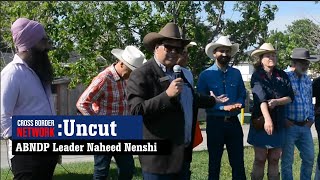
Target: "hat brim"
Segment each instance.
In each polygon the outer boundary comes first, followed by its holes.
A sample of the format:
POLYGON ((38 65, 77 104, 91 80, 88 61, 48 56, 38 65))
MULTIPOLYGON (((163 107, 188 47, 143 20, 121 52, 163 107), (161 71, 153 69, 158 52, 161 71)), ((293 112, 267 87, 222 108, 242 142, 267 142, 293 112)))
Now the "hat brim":
POLYGON ((213 52, 216 48, 224 46, 232 48, 231 49, 231 57, 233 57, 239 50, 239 44, 237 43, 230 45, 232 46, 227 46, 223 44, 215 43, 210 43, 206 46, 206 50, 205 52, 207 56, 211 59, 215 59, 214 55, 213 57, 213 52))
POLYGON ((270 50, 262 49, 259 49, 252 51, 253 52, 249 55, 252 57, 258 57, 263 54, 270 53, 274 53, 277 51, 275 50, 270 50))
POLYGON ((122 62, 129 68, 133 71, 134 70, 138 67, 136 67, 130 64, 124 59, 122 58, 122 54, 124 50, 120 49, 113 49, 111 52, 114 56, 122 62))
POLYGON ((143 43, 147 50, 153 52, 156 44, 163 40, 167 39, 178 40, 182 42, 182 48, 189 44, 191 41, 192 40, 180 39, 182 38, 167 37, 155 32, 151 32, 146 35, 143 40, 143 43))
POLYGON ((294 57, 290 56, 291 59, 302 60, 307 60, 311 62, 316 62, 320 60, 320 55, 310 55, 310 57, 309 58, 301 57, 294 57))

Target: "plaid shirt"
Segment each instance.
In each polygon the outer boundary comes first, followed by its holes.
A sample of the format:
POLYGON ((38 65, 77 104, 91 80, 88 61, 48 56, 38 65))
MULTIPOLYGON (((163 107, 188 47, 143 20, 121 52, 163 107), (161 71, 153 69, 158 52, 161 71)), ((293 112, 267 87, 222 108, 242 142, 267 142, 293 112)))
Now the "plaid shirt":
POLYGON ((306 75, 304 75, 300 78, 298 78, 294 72, 290 71, 291 72, 287 72, 289 78, 294 92, 295 97, 293 102, 287 105, 286 106, 286 110, 287 118, 297 121, 303 121, 307 119, 311 121, 314 121, 314 108, 312 102, 312 82, 310 78, 306 75))
POLYGON ((126 97, 126 85, 125 80, 121 78, 117 73, 113 64, 100 73, 94 78, 89 86, 83 93, 80 97, 76 105, 79 111, 84 115, 129 115, 129 109, 126 97))

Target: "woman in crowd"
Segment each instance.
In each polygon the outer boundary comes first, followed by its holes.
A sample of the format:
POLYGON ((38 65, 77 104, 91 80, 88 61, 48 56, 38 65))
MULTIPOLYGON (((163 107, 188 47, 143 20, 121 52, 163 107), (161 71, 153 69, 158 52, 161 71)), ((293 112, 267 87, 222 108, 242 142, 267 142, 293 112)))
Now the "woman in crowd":
POLYGON ((276 51, 271 43, 265 43, 258 49, 254 50, 251 54, 251 56, 258 59, 254 66, 255 66, 255 71, 251 78, 251 83, 254 105, 252 111, 252 116, 250 124, 250 128, 248 138, 248 143, 254 146, 255 157, 251 177, 252 180, 263 180, 265 163, 268 159, 268 180, 280 180, 279 165, 279 160, 282 152, 281 147, 283 142, 284 136, 285 120, 284 105, 292 102, 294 96, 290 81, 286 73, 283 71, 276 68, 277 61, 276 56, 276 51))

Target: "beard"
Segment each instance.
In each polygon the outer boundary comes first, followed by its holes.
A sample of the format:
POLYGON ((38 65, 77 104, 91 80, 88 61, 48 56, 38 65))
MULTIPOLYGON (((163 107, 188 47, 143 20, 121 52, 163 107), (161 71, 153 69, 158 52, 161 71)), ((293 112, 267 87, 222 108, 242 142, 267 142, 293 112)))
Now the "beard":
POLYGON ((43 82, 45 84, 51 84, 53 80, 53 68, 50 61, 48 57, 48 50, 45 50, 41 51, 35 48, 31 48, 31 52, 30 65, 29 65, 31 69, 33 69, 38 76, 42 83, 43 82))
POLYGON ((230 62, 231 58, 230 56, 219 56, 217 59, 218 63, 222 65, 226 65, 230 62))

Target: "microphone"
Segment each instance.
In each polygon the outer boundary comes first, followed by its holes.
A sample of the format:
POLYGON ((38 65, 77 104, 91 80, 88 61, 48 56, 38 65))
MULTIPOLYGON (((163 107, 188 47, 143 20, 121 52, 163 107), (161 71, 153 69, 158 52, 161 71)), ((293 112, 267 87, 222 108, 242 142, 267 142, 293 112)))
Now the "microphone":
POLYGON ((181 78, 181 66, 179 65, 175 65, 173 68, 173 70, 175 74, 175 78, 181 78))
MULTIPOLYGON (((181 78, 181 66, 179 65, 175 65, 173 68, 175 79, 180 78, 181 78)), ((180 94, 176 97, 179 102, 181 97, 179 96, 181 96, 180 94)))

